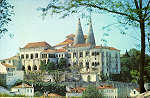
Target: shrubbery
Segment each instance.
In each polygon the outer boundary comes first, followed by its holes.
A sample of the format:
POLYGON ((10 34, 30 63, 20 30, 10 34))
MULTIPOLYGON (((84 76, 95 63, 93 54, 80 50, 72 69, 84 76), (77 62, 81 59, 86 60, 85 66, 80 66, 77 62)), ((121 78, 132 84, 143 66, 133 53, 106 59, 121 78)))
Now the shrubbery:
POLYGON ((0 92, 0 97, 25 97, 25 95, 12 95, 4 93, 5 94, 1 93, 0 92))

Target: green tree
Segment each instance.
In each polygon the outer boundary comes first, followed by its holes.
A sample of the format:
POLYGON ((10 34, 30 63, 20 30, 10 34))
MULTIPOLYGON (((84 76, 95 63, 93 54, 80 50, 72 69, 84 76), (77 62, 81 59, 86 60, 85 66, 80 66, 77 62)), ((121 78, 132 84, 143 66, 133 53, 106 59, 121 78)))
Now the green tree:
POLYGON ((90 85, 85 89, 87 90, 83 91, 82 97, 85 98, 102 98, 102 96, 100 92, 98 90, 95 85, 90 85))
POLYGON ((46 66, 46 71, 50 72, 48 71, 52 70, 56 70, 57 68, 56 69, 56 64, 53 62, 48 62, 48 64, 46 66))
POLYGON ((64 73, 61 71, 56 70, 52 72, 50 72, 50 75, 52 75, 55 82, 57 83, 61 81, 62 81, 63 77, 64 77, 64 73))
POLYGON ((38 91, 34 93, 35 98, 36 97, 39 97, 43 95, 40 91, 38 91))
POLYGON ((48 93, 55 93, 60 95, 65 96, 66 88, 66 86, 64 85, 59 84, 55 83, 47 82, 34 82, 33 84, 35 92, 48 93))
POLYGON ((61 69, 67 68, 67 60, 65 58, 61 58, 58 63, 58 68, 61 69))
MULTIPOLYGON (((120 75, 112 75, 112 79, 114 80, 126 82, 134 82, 139 83, 140 76, 139 71, 137 66, 139 66, 140 60, 140 51, 135 49, 130 49, 128 53, 127 52, 128 56, 126 56, 126 53, 123 57, 122 56, 120 60, 121 64, 121 71, 120 75)), ((150 71, 150 62, 149 64, 150 60, 150 56, 146 55, 144 70, 144 73, 143 74, 145 82, 150 82, 150 73, 149 75, 150 71)))
POLYGON ((41 62, 40 69, 41 71, 45 71, 49 72, 53 70, 56 70, 57 68, 55 63, 53 62, 48 62, 46 65, 42 60, 41 62))
POLYGON ((140 80, 139 84, 140 92, 141 93, 145 92, 144 85, 143 75, 145 63, 145 41, 146 35, 150 34, 147 32, 146 31, 150 24, 150 4, 150 0, 91 0, 63 0, 65 1, 59 0, 52 0, 48 5, 47 7, 40 9, 43 11, 43 15, 46 15, 48 12, 50 10, 52 14, 60 14, 60 12, 63 16, 62 17, 68 16, 69 15, 75 13, 85 12, 84 8, 85 9, 90 9, 90 12, 97 12, 101 14, 103 12, 111 13, 112 14, 117 17, 118 21, 124 26, 128 25, 131 26, 135 26, 140 29, 141 39, 141 51, 139 71, 140 73, 140 80))
MULTIPOLYGON (((11 4, 9 4, 11 3, 7 1, 9 0, 0 0, 0 14, 1 12, 0 19, 0 38, 4 36, 8 31, 7 27, 9 22, 13 20, 11 18, 13 17, 11 17, 13 13, 13 8, 15 7, 11 4)), ((12 37, 12 34, 10 33, 9 32, 9 36, 12 37)))
POLYGON ((40 63, 40 69, 41 71, 45 71, 46 69, 46 65, 42 60, 40 63))

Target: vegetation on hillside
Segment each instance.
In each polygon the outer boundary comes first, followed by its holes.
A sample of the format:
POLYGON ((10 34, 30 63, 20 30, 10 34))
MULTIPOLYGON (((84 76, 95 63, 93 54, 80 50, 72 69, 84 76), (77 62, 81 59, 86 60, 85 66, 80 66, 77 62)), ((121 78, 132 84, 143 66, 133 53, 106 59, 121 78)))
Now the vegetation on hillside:
MULTIPOLYGON (((139 75, 139 67, 138 69, 140 62, 140 51, 136 49, 132 48, 134 49, 130 49, 127 53, 127 50, 124 56, 123 54, 123 58, 122 56, 120 60, 121 64, 121 73, 118 75, 112 75, 112 79, 117 81, 130 82, 134 82, 139 83, 140 76, 139 75)), ((145 59, 144 74, 144 81, 146 82, 150 82, 150 56, 148 55, 147 54, 145 59)))
POLYGON ((83 91, 82 98, 101 98, 102 96, 100 92, 98 90, 95 85, 90 85, 86 88, 87 89, 83 91))

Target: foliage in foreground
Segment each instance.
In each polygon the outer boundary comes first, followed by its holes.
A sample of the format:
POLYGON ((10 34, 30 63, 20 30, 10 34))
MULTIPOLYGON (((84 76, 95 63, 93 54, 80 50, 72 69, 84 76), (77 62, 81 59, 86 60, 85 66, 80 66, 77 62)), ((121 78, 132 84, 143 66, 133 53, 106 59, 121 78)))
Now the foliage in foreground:
POLYGON ((25 95, 12 95, 4 93, 5 94, 1 93, 0 92, 0 97, 25 97, 25 95))
POLYGON ((85 89, 87 90, 83 91, 82 98, 101 98, 102 96, 100 92, 98 90, 95 85, 90 85, 85 89))
POLYGON ((32 85, 33 83, 34 88, 35 96, 39 96, 45 93, 54 93, 58 94, 62 96, 65 96, 66 90, 66 86, 64 85, 59 84, 52 82, 44 82, 30 81, 18 81, 15 85, 23 83, 25 83, 29 85, 32 85))

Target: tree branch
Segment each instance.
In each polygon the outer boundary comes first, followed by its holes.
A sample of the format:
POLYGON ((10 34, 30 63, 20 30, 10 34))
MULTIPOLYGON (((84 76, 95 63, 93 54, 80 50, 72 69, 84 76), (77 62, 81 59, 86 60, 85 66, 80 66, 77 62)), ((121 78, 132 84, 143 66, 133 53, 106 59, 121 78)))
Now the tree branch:
POLYGON ((137 0, 134 0, 135 5, 138 10, 139 8, 139 6, 137 0))
POLYGON ((150 14, 146 19, 145 17, 145 21, 148 21, 146 20, 150 19, 150 14))
POLYGON ((140 4, 140 9, 142 9, 142 0, 140 0, 139 4, 140 2, 139 6, 140 4))
POLYGON ((145 9, 144 20, 146 18, 149 13, 149 11, 147 14, 148 7, 149 9, 150 0, 149 0, 147 5, 145 9))
POLYGON ((119 12, 114 10, 110 10, 106 8, 101 7, 96 5, 83 3, 80 3, 79 5, 91 7, 100 9, 101 10, 102 10, 116 14, 129 17, 131 18, 129 19, 139 22, 139 21, 140 20, 136 19, 130 15, 129 15, 125 13, 119 12))

